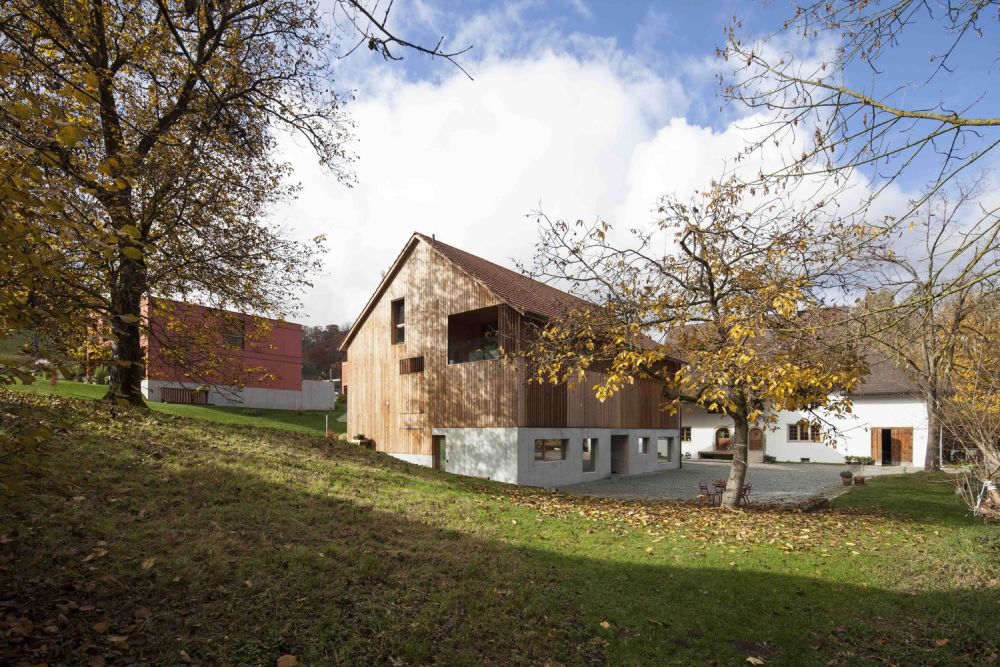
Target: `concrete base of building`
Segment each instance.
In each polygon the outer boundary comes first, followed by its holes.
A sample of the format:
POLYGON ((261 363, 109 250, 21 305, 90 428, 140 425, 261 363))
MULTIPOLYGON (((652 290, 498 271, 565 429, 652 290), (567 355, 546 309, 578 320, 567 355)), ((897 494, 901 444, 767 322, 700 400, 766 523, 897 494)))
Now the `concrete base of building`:
MULTIPOLYGON (((302 391, 252 387, 239 388, 228 386, 213 385, 208 387, 208 404, 219 406, 288 410, 318 410, 331 409, 333 404, 333 387, 331 383, 315 381, 304 381, 302 391)), ((141 386, 142 394, 147 401, 161 402, 161 389, 166 388, 195 388, 193 384, 155 380, 143 380, 141 386)))
MULTIPOLYGON (((445 437, 444 465, 448 472, 515 484, 545 487, 556 487, 604 478, 613 475, 633 475, 680 467, 679 432, 675 429, 535 428, 434 428, 433 435, 445 437), (563 457, 556 460, 536 460, 536 444, 538 440, 565 440, 561 453, 563 457), (594 439, 592 458, 585 466, 583 447, 584 438, 594 439)), ((406 461, 415 455, 391 454, 406 461)), ((431 456, 425 456, 421 464, 431 466, 431 456)))
POLYGON ((430 467, 433 465, 433 460, 431 455, 423 455, 386 452, 392 457, 414 464, 430 467))

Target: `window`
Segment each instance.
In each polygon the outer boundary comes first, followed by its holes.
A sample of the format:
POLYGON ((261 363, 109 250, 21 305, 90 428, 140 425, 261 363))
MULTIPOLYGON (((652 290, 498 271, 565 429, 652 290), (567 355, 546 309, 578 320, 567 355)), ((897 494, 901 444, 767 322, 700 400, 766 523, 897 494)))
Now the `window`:
POLYGON ((412 357, 400 359, 400 375, 404 374, 419 373, 424 371, 424 356, 415 356, 417 357, 412 357))
POLYGON ((638 440, 639 449, 640 453, 645 454, 649 454, 650 452, 651 438, 647 437, 639 437, 638 440))
POLYGON ((692 432, 691 427, 681 427, 680 432, 680 438, 682 442, 690 442, 692 439, 692 432))
POLYGON ((583 457, 582 468, 582 472, 594 472, 596 469, 596 463, 598 443, 598 438, 584 438, 582 444, 582 453, 583 457))
POLYGON ((535 461, 552 461, 565 460, 568 443, 568 439, 535 439, 535 461))
POLYGON ((226 346, 233 349, 245 349, 245 320, 240 317, 225 313, 223 323, 223 341, 226 346))
POLYGON ((668 462, 672 461, 672 453, 674 445, 674 437, 657 437, 657 456, 659 461, 668 462))
POLYGON ((810 441, 817 442, 821 440, 821 432, 820 425, 815 422, 811 424, 804 420, 797 423, 787 425, 788 432, 787 441, 798 441, 805 442, 810 441))
POLYGON ((500 357, 499 312, 496 306, 450 315, 448 319, 448 364, 454 364, 497 359, 500 357))
POLYGON ((405 299, 398 299, 391 302, 392 338, 393 344, 403 343, 405 340, 405 299))

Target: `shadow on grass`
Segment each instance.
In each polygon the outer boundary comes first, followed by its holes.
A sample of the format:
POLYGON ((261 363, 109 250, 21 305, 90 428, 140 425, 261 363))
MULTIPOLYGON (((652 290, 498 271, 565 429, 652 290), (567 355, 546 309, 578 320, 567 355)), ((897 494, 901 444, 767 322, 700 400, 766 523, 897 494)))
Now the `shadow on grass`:
POLYGON ((699 567, 693 562, 628 558, 617 550, 614 535, 588 535, 588 524, 567 519, 534 524, 534 513, 461 491, 496 487, 420 469, 343 444, 318 450, 316 440, 264 433, 257 449, 226 450, 224 441, 237 437, 231 429, 199 423, 197 430, 163 443, 155 428, 137 426, 126 441, 115 432, 90 434, 68 453, 81 463, 68 473, 74 498, 39 489, 4 508, 7 535, 0 545, 1 600, 10 619, 29 618, 33 627, 21 636, 4 626, 12 641, 0 650, 0 662, 80 664, 101 653, 112 665, 130 659, 157 664, 273 664, 282 653, 297 654, 304 664, 743 664, 751 654, 774 664, 977 664, 992 655, 995 629, 991 608, 982 591, 956 590, 911 594, 776 572, 699 567), (111 624, 105 632, 94 630, 104 618, 111 624))

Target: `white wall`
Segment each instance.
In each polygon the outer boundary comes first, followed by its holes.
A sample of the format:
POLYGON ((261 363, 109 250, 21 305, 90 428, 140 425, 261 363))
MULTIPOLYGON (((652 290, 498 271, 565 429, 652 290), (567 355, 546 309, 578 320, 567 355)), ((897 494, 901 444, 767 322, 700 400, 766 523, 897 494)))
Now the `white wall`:
MULTIPOLYGON (((213 386, 209 388, 209 404, 219 406, 288 410, 331 410, 334 398, 333 385, 329 382, 304 380, 303 391, 250 387, 239 389, 233 387, 213 386)), ((164 387, 193 388, 192 384, 184 385, 174 382, 155 380, 142 380, 141 391, 145 399, 152 402, 161 402, 160 390, 164 387)))
MULTIPOLYGON (((860 456, 871 456, 870 428, 909 427, 913 429, 913 462, 903 464, 923 469, 927 443, 927 405, 921 400, 906 396, 867 396, 854 398, 852 413, 843 417, 825 416, 836 429, 836 443, 787 441, 787 425, 812 417, 805 413, 780 412, 775 430, 764 429, 764 453, 774 457, 779 461, 799 461, 806 457, 812 462, 842 463, 845 455, 860 456)), ((722 427, 734 428, 732 419, 716 414, 711 414, 698 406, 684 405, 682 415, 682 426, 691 427, 692 441, 682 443, 683 452, 691 454, 692 459, 697 459, 699 451, 713 449, 716 429, 722 427)))
POLYGON ((328 381, 302 380, 302 387, 301 410, 331 410, 335 399, 335 384, 328 381))
MULTIPOLYGON (((445 470, 453 473, 486 478, 509 483, 518 483, 517 455, 518 445, 518 428, 443 428, 433 430, 433 435, 445 436, 445 470)), ((426 465, 432 465, 429 456, 426 465)))

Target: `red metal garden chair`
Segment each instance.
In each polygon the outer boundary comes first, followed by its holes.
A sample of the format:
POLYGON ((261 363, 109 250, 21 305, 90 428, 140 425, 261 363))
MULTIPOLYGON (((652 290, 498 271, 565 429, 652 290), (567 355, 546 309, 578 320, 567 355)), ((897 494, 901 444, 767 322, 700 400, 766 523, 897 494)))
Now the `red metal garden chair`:
POLYGON ((713 505, 717 504, 722 500, 717 491, 710 491, 707 483, 703 481, 699 481, 699 492, 701 496, 710 497, 713 505))

